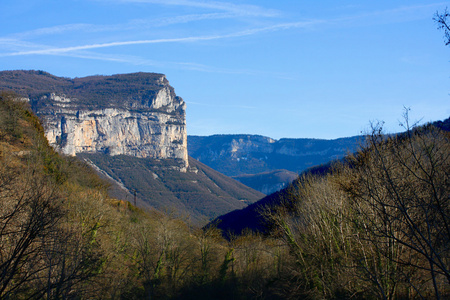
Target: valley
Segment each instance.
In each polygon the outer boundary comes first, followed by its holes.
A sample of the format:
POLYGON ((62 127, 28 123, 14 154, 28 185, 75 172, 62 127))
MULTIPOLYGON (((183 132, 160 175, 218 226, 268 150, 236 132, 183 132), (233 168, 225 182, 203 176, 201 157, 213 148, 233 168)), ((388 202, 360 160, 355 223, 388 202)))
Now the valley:
POLYGON ((273 299, 324 298, 329 299, 364 298, 446 298, 449 294, 448 246, 450 142, 450 119, 410 127, 406 110, 404 133, 384 134, 382 126, 374 126, 368 135, 331 140, 309 139, 275 139, 253 135, 187 136, 184 105, 162 74, 142 73, 69 79, 56 77, 43 71, 0 71, 0 220, 1 224, 0 299, 149 299, 273 299))

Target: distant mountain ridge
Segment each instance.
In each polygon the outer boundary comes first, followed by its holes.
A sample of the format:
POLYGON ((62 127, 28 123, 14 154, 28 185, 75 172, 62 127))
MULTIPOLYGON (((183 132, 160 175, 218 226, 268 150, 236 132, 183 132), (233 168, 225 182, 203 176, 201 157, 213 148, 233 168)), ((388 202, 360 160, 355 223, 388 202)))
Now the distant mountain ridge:
POLYGON ((363 136, 346 137, 332 140, 304 138, 285 138, 278 140, 259 135, 247 135, 243 134, 235 135, 194 136, 189 135, 187 143, 189 155, 216 170, 266 194, 274 192, 286 186, 295 178, 294 174, 298 174, 311 167, 317 166, 343 157, 347 154, 355 151, 364 140, 363 136))

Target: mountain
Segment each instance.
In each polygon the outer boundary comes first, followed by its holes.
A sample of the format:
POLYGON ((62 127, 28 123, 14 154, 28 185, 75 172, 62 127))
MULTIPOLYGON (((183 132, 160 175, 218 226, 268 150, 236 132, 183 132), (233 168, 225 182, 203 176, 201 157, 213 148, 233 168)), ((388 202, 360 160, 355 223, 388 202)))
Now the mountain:
POLYGON ((188 164, 186 145, 187 141, 185 114, 186 105, 182 99, 176 96, 173 89, 163 74, 141 73, 106 76, 94 76, 72 79, 57 77, 41 71, 6 71, 0 73, 0 88, 14 91, 24 98, 28 98, 32 108, 41 119, 45 120, 45 134, 51 145, 58 148, 61 153, 69 155, 85 152, 99 152, 115 155, 123 154, 137 157, 162 158, 171 158, 176 160, 180 168, 186 168, 188 164))
POLYGON ((296 139, 285 138, 277 140, 268 137, 257 135, 214 135, 210 136, 188 136, 187 145, 189 155, 216 170, 264 193, 269 194, 284 187, 295 179, 294 173, 298 174, 311 167, 321 165, 333 160, 341 158, 357 149, 363 140, 363 136, 356 136, 331 140, 302 138, 296 139))
MULTIPOLYGON (((227 235, 231 233, 239 235, 247 229, 265 233, 270 229, 262 213, 268 209, 271 210, 281 205, 290 206, 290 202, 297 201, 295 197, 301 187, 303 179, 308 176, 324 177, 333 171, 332 166, 334 162, 331 161, 326 164, 321 165, 307 169, 288 185, 284 188, 267 196, 256 202, 242 209, 233 211, 219 217, 210 223, 215 225, 227 235)), ((450 117, 442 121, 437 121, 417 127, 418 129, 413 129, 404 133, 394 134, 385 136, 382 138, 395 138, 401 141, 408 139, 412 132, 418 131, 420 136, 422 128, 427 128, 428 124, 445 132, 450 132, 450 117)), ((349 165, 347 158, 342 159, 343 164, 349 165)))
POLYGON ((151 207, 163 210, 171 210, 176 214, 191 218, 194 222, 203 223, 215 217, 259 200, 264 195, 216 172, 188 157, 185 110, 186 105, 182 98, 178 97, 163 74, 147 73, 122 74, 107 76, 92 76, 74 79, 58 77, 42 71, 2 71, 0 75, 0 90, 14 92, 29 103, 32 109, 44 123, 45 134, 50 144, 61 153, 71 156, 77 156, 90 164, 106 179, 112 184, 111 193, 124 200, 134 201, 142 207, 151 207))
MULTIPOLYGON (((176 216, 155 210, 139 209, 130 203, 108 197, 105 184, 89 166, 74 156, 60 155, 49 145, 40 121, 25 101, 20 101, 14 94, 0 91, 0 299, 226 299, 253 298, 263 289, 252 291, 260 284, 261 276, 255 277, 254 284, 249 284, 247 272, 229 267, 223 268, 223 258, 229 256, 229 247, 216 230, 206 232, 176 216)), ((170 171, 181 175, 180 186, 184 186, 183 179, 194 181, 222 197, 225 204, 229 200, 219 187, 229 186, 232 180, 195 161, 190 161, 190 169, 196 169, 200 175, 197 179, 194 172, 181 172, 170 165, 170 171)), ((126 155, 111 156, 132 163, 149 164, 149 158, 139 158, 126 155)), ((98 156, 107 163, 107 155, 99 153, 77 153, 81 155, 98 156)), ((236 257, 247 252, 242 245, 233 252, 236 257)), ((213 211, 208 205, 216 205, 212 200, 203 203, 207 211, 213 211)), ((227 190, 229 194, 239 197, 240 190, 227 190)), ((162 168, 155 170, 155 165, 150 165, 151 171, 161 175, 162 168)), ((170 184, 169 179, 164 178, 164 185, 170 184)))

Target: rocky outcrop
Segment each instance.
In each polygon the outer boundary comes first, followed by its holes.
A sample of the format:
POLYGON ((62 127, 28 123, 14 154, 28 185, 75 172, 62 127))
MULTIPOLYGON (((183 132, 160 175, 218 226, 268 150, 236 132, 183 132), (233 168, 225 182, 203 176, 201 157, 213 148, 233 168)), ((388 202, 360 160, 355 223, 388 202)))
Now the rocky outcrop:
MULTIPOLYGON (((20 77, 22 81, 21 89, 16 91, 29 98, 33 109, 44 122, 45 133, 50 144, 66 155, 74 155, 85 152, 95 153, 99 152, 111 155, 118 155, 122 154, 141 158, 172 159, 181 171, 186 171, 188 164, 186 123, 185 118, 186 103, 177 96, 164 75, 151 73, 140 73, 106 76, 98 76, 70 79, 56 77, 44 72, 25 71, 14 71, 25 73, 20 77), (38 88, 33 88, 30 93, 24 95, 23 91, 27 84, 31 86, 37 82, 45 82, 38 88)), ((0 86, 8 83, 8 76, 0 76, 0 86)), ((10 77, 9 85, 14 86, 10 77)))
POLYGON ((40 100, 52 103, 52 110, 37 111, 46 122, 46 135, 50 144, 65 154, 70 155, 85 152, 101 152, 113 155, 121 154, 143 158, 157 158, 162 159, 171 158, 179 160, 187 167, 187 139, 184 115, 185 104, 182 100, 177 101, 170 97, 166 87, 160 90, 148 107, 137 109, 130 107, 96 109, 79 109, 71 104, 71 99, 63 95, 57 95, 53 93, 48 96, 42 96, 40 100))

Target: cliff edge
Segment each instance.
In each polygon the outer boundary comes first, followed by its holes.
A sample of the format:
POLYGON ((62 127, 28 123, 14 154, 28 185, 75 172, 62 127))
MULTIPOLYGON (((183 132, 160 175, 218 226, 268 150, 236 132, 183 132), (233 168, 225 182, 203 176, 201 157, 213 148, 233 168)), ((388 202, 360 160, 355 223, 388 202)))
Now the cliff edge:
POLYGON ((13 91, 29 100, 33 110, 44 122, 45 134, 50 144, 64 154, 73 156, 79 153, 103 153, 111 155, 126 155, 141 158, 164 159, 174 159, 179 170, 185 172, 188 166, 187 138, 185 112, 186 106, 182 98, 178 97, 163 74, 149 73, 139 73, 104 76, 92 76, 74 79, 58 77, 42 71, 2 71, 0 75, 0 88, 13 91))

